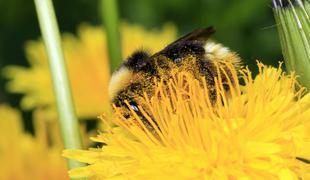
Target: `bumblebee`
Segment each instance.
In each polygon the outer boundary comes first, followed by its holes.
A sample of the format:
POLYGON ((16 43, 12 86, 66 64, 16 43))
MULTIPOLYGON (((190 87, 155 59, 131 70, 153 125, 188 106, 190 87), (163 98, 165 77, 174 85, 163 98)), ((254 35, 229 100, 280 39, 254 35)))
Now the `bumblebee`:
MULTIPOLYGON (((154 92, 154 77, 161 79, 169 79, 170 77, 171 71, 188 71, 198 78, 202 76, 206 79, 210 93, 210 99, 216 99, 215 84, 214 76, 216 78, 218 73, 214 64, 228 62, 232 64, 234 68, 239 69, 241 60, 238 55, 222 45, 209 40, 210 36, 216 31, 211 27, 205 28, 197 29, 186 35, 180 38, 168 45, 162 50, 154 54, 151 54, 146 51, 140 50, 135 52, 125 60, 117 70, 112 75, 109 86, 109 95, 113 103, 118 107, 124 108, 126 113, 126 109, 131 108, 139 115, 139 108, 136 99, 142 96, 144 92, 151 96, 154 92), (129 108, 125 103, 125 99, 130 104, 129 108)), ((222 82, 224 83, 229 81, 223 77, 222 82)), ((125 117, 131 113, 125 114, 125 117)))

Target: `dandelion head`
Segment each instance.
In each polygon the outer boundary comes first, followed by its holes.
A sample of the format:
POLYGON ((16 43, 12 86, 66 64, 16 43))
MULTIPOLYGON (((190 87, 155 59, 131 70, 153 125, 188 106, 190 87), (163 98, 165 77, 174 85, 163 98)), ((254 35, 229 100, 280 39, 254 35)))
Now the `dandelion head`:
MULTIPOLYGON (((101 179, 127 178, 138 179, 158 179, 162 178, 179 179, 270 179, 309 179, 309 165, 306 161, 310 159, 309 142, 309 123, 306 118, 310 116, 310 102, 307 95, 303 96, 303 89, 297 89, 296 79, 294 75, 286 75, 279 69, 258 64, 259 68, 259 73, 254 79, 248 69, 242 69, 239 74, 230 67, 231 78, 228 82, 229 90, 222 84, 220 75, 227 71, 219 66, 219 74, 215 77, 216 101, 210 99, 210 91, 206 80, 202 77, 198 78, 185 71, 175 73, 166 81, 160 80, 156 81, 155 92, 151 97, 146 94, 140 98, 139 103, 140 115, 131 108, 129 117, 124 117, 124 113, 119 108, 115 108, 115 114, 112 120, 118 127, 108 128, 92 140, 106 144, 99 148, 85 150, 65 150, 63 155, 87 163, 88 166, 69 171, 71 177, 89 177, 101 179), (241 86, 239 80, 243 82, 241 86)), ((108 121, 103 117, 104 122, 108 121)))

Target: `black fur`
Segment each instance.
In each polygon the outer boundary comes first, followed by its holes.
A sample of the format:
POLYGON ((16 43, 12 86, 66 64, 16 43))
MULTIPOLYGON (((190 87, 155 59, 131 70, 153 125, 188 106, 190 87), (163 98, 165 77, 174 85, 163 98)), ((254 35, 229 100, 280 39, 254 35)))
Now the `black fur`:
POLYGON ((177 63, 181 61, 182 57, 186 57, 188 55, 193 55, 197 57, 200 57, 204 55, 205 54, 205 50, 203 46, 203 43, 198 41, 184 41, 186 42, 181 42, 174 44, 171 46, 169 46, 162 51, 161 50, 161 55, 165 56, 177 63))
POLYGON ((150 55, 149 53, 145 51, 140 50, 135 52, 134 52, 127 60, 124 64, 124 66, 128 67, 129 69, 135 71, 133 72, 138 72, 146 68, 147 65, 150 57, 150 55))

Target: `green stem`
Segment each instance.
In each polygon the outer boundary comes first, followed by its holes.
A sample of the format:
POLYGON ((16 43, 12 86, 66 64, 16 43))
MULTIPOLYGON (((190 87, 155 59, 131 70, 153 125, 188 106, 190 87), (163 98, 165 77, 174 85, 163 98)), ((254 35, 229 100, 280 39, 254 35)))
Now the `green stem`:
POLYGON ((104 23, 107 36, 108 51, 109 55, 110 63, 110 68, 111 72, 112 72, 120 65, 122 56, 121 55, 120 35, 119 28, 118 16, 117 1, 115 0, 101 0, 101 12, 104 23))
MULTIPOLYGON (((40 27, 46 48, 49 59, 49 63, 52 75, 54 89, 56 96, 57 107, 59 116, 60 123, 64 145, 66 149, 82 149, 81 140, 78 121, 76 117, 75 111, 72 98, 70 91, 70 87, 67 75, 63 52, 61 47, 59 31, 53 6, 51 0, 34 0, 39 21, 40 27)), ((70 169, 75 167, 79 167, 83 164, 73 160, 68 160, 68 165, 70 169)))

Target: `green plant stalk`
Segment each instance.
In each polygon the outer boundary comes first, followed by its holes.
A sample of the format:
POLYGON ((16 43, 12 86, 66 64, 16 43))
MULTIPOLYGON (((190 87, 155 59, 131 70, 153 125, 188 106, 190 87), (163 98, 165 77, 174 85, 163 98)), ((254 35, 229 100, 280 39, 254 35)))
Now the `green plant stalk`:
POLYGON ((274 14, 278 29, 280 41, 284 58, 285 64, 288 71, 295 71, 299 77, 299 82, 309 90, 310 88, 310 22, 309 17, 310 9, 310 5, 308 1, 306 1, 303 3, 295 3, 288 1, 290 3, 285 7, 281 6, 279 1, 275 0, 274 1, 275 6, 274 10, 274 14))
MULTIPOLYGON (((56 97, 57 106, 64 145, 66 149, 82 149, 79 127, 78 122, 75 111, 72 98, 70 91, 70 87, 67 75, 63 52, 61 47, 59 31, 53 6, 51 0, 35 0, 35 4, 41 30, 48 56, 50 68, 51 69, 53 84, 56 97)), ((70 169, 75 167, 79 167, 83 164, 73 160, 68 160, 68 165, 70 169)))
POLYGON ((107 37, 108 51, 109 56, 110 68, 111 72, 112 72, 121 64, 121 60, 122 56, 121 53, 120 34, 119 29, 118 12, 117 1, 115 0, 101 0, 100 9, 102 17, 105 27, 107 37))

